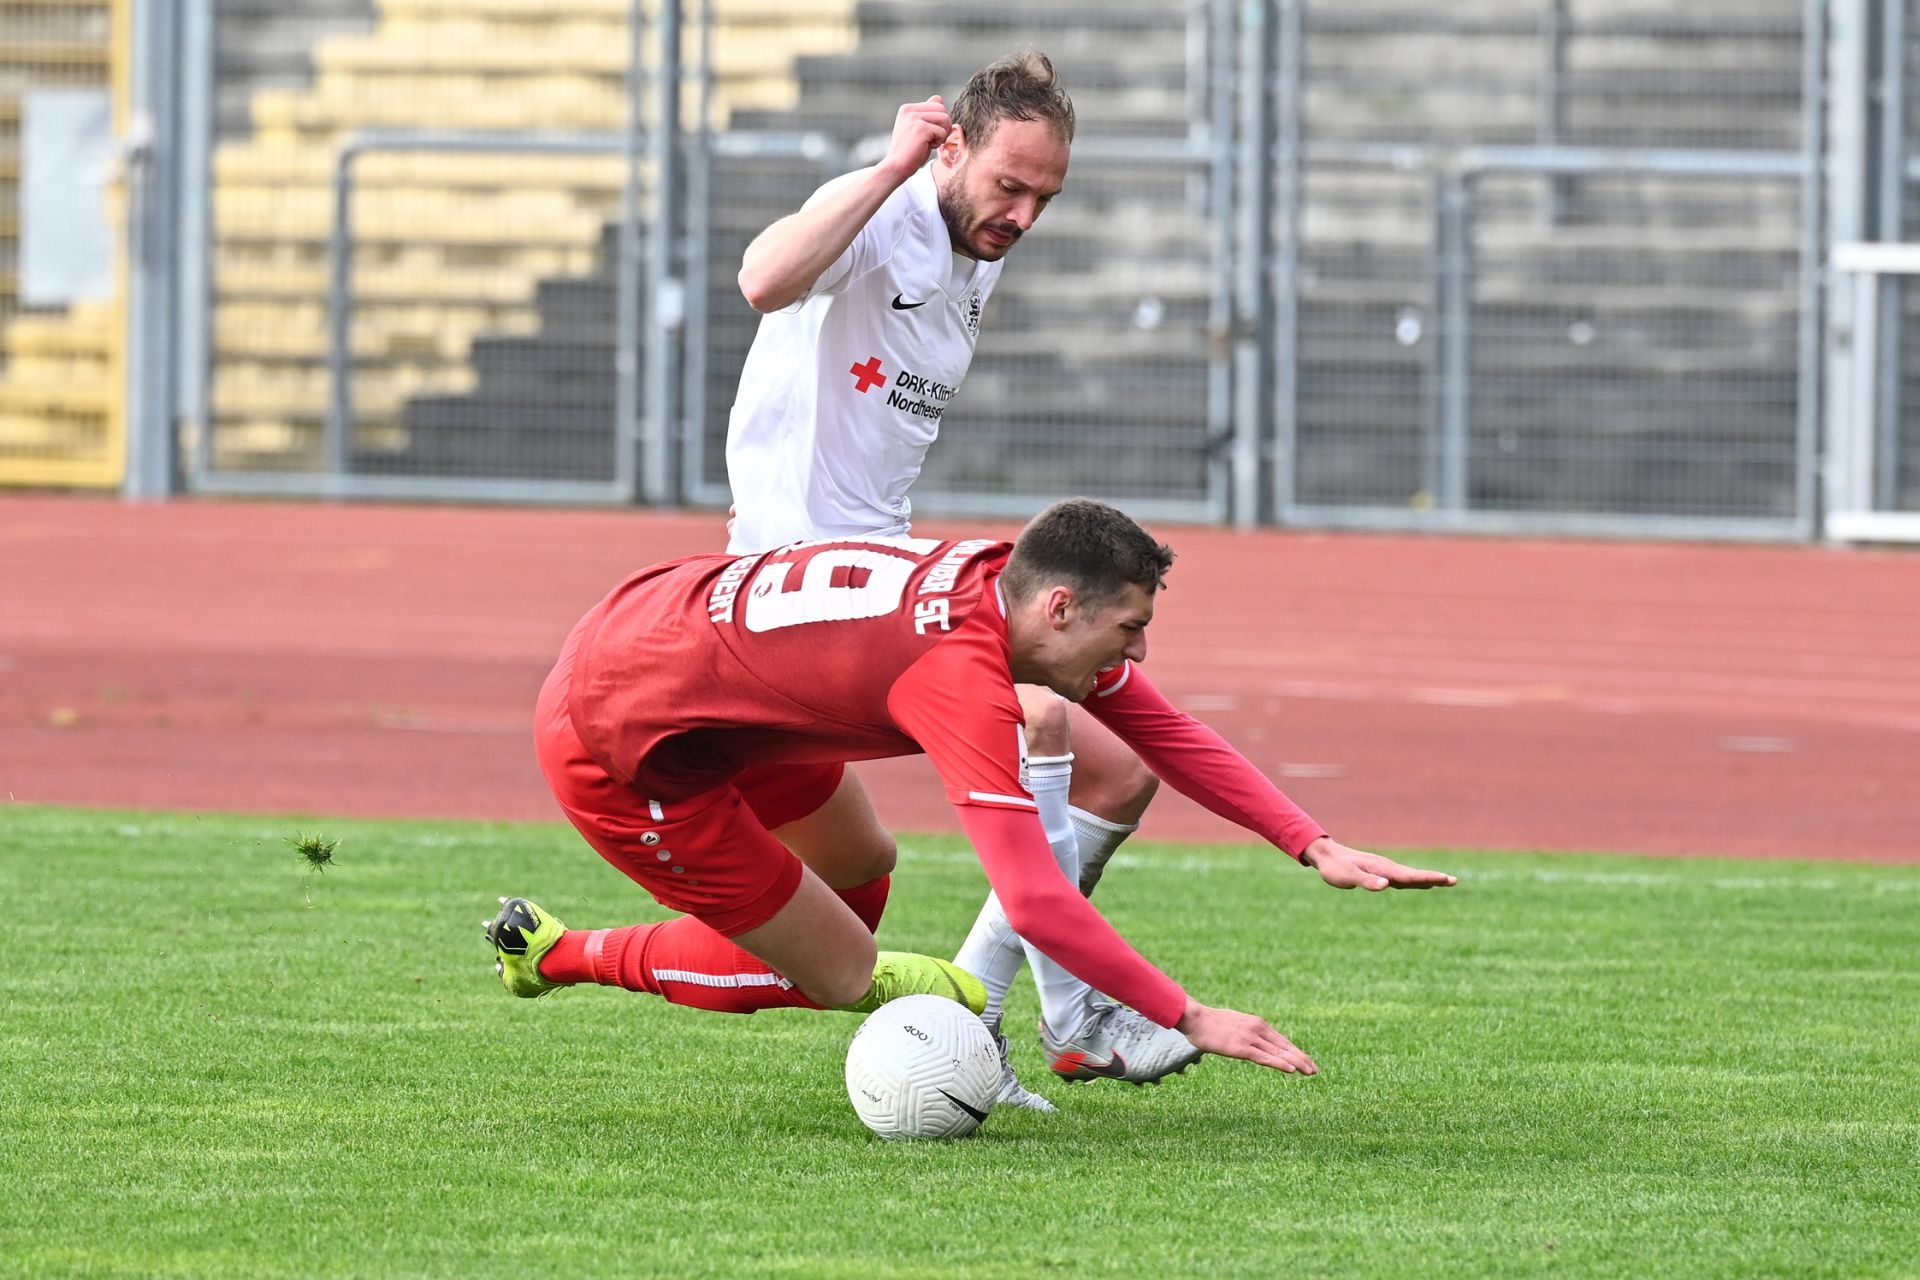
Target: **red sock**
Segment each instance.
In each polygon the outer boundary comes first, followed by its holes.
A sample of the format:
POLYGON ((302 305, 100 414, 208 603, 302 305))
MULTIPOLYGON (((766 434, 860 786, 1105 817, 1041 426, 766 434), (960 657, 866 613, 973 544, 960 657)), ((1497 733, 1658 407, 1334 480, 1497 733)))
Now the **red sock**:
POLYGON ((693 917, 681 917, 664 922, 604 930, 569 930, 540 961, 540 974, 550 981, 571 984, 591 982, 654 994, 676 1004, 721 1012, 749 1013, 768 1008, 819 1008, 758 959, 693 917))
POLYGON ((876 933, 885 908, 890 889, 890 877, 884 876, 861 885, 835 891, 849 906, 871 933, 876 933))

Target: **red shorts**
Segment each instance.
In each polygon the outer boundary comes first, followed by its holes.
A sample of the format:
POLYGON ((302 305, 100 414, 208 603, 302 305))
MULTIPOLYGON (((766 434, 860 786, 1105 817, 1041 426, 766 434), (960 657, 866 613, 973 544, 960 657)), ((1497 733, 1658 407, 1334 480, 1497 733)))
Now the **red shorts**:
POLYGON ((572 660, 569 652, 547 679, 536 710, 536 744, 540 765, 565 814, 593 848, 663 905, 693 916, 728 938, 763 925, 793 898, 803 873, 801 860, 771 835, 770 830, 815 812, 835 793, 844 772, 843 764, 767 766, 744 771, 722 787, 676 801, 658 802, 611 778, 582 745, 567 709, 572 660))

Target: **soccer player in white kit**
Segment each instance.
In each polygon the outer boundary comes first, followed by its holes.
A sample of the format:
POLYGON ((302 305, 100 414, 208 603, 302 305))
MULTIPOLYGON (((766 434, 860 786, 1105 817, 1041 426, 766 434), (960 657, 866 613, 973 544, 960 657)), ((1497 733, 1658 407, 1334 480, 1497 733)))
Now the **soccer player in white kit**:
MULTIPOLYGON (((734 502, 729 551, 759 552, 802 539, 907 535, 911 510, 908 493, 971 362, 983 310, 1000 275, 1002 257, 1033 224, 1064 183, 1074 127, 1073 107, 1046 57, 1030 51, 1003 59, 975 74, 949 110, 939 96, 900 107, 887 154, 879 163, 824 184, 798 212, 773 223, 747 248, 739 278, 742 293, 763 318, 746 360, 728 430, 727 461, 734 502)), ((955 960, 988 988, 987 1022, 1007 1055, 999 1025, 1004 999, 1024 959, 1031 960, 1041 1003, 1041 1039, 1055 1073, 1065 1079, 1119 1078, 1142 1084, 1184 1069, 1201 1055, 1180 1033, 1100 996, 1038 951, 1024 948, 991 895, 955 960)), ((1061 699, 1043 688, 1023 687, 1029 783, 1062 872, 1089 894, 1114 850, 1134 830, 1159 781, 1104 726, 1061 699)), ((851 770, 827 804, 779 833, 784 841, 836 846, 840 858, 890 870, 896 849, 851 770)), ((1052 1111, 1047 1100, 1024 1089, 1006 1064, 1001 1103, 1052 1111)))

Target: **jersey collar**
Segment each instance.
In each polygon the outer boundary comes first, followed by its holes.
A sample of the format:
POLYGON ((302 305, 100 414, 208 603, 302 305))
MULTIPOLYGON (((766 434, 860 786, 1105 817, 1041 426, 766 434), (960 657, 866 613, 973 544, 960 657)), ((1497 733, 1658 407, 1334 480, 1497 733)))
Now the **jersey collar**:
POLYGON ((937 161, 930 160, 907 183, 912 199, 940 225, 942 240, 947 250, 944 265, 936 284, 949 299, 957 301, 965 297, 973 288, 985 264, 960 254, 954 250, 938 205, 938 190, 932 171, 937 161), (963 269, 965 277, 957 279, 963 269))

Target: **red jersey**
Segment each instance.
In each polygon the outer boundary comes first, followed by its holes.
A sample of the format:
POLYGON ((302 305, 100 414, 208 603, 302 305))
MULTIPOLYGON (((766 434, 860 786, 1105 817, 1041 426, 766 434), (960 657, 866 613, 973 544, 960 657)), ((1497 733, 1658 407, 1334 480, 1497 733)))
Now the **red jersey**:
POLYGON ((581 624, 570 711, 583 743, 609 775, 654 799, 673 800, 711 789, 749 765, 856 760, 927 752, 956 803, 1035 807, 1021 780, 1022 720, 1012 685, 1005 619, 995 583, 1011 546, 1002 542, 900 539, 804 542, 748 557, 697 556, 660 565, 632 576, 590 612, 581 624))
MULTIPOLYGON (((1184 1013, 1185 992, 1126 945, 1061 872, 1046 843, 1026 781, 1024 723, 1011 675, 1011 652, 998 577, 1012 546, 988 540, 857 539, 804 542, 746 557, 698 556, 653 566, 626 580, 581 620, 568 711, 582 744, 609 776, 652 799, 673 802, 717 787, 748 766, 845 761, 925 752, 932 761, 1016 932, 1091 985, 1169 1027, 1184 1013)), ((1324 831, 1210 729, 1170 705, 1130 662, 1103 673, 1086 705, 1175 788, 1297 855, 1324 831)))

